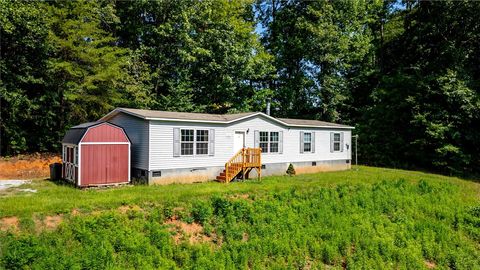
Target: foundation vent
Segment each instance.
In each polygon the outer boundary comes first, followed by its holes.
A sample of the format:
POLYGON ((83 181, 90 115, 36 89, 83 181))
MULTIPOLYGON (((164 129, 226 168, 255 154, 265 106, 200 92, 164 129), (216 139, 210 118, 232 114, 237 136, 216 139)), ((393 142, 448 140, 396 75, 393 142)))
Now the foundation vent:
POLYGON ((262 164, 261 169, 266 169, 266 165, 264 164, 262 164))
POLYGON ((312 161, 312 166, 317 166, 317 162, 315 160, 313 163, 312 161))
POLYGON ((161 171, 153 171, 152 173, 152 177, 161 177, 161 171))

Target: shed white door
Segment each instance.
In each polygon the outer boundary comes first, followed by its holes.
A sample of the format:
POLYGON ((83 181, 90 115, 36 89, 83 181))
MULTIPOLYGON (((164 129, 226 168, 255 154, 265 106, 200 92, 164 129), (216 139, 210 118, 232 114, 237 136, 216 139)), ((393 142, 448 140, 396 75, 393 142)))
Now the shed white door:
POLYGON ((234 153, 237 153, 240 149, 244 147, 245 137, 245 133, 243 132, 235 132, 234 141, 234 153))

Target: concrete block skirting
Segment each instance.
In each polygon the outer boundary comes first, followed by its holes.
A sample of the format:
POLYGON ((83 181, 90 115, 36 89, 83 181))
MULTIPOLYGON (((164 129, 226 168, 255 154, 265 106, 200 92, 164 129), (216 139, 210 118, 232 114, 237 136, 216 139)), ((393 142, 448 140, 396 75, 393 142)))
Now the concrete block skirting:
MULTIPOLYGON (((175 169, 170 169, 147 171, 139 169, 133 168, 132 173, 132 177, 143 180, 145 183, 152 184, 190 183, 204 182, 214 180, 219 173, 223 171, 225 167, 220 167, 189 168, 175 169)), ((301 162, 292 162, 297 174, 304 174, 320 172, 333 171, 347 170, 351 168, 351 161, 343 159, 341 160, 330 160, 301 162)), ((262 172, 262 176, 279 175, 285 175, 290 162, 285 163, 273 163, 263 164, 262 172)), ((257 177, 256 171, 252 170, 250 174, 250 180, 257 177)))

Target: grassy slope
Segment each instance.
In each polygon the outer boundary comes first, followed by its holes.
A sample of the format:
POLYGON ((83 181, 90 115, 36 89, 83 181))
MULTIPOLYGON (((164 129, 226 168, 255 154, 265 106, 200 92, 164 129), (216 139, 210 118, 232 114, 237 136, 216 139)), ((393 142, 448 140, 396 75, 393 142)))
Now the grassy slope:
POLYGON ((480 268, 480 184, 455 178, 416 172, 364 167, 357 170, 290 177, 268 177, 259 182, 253 181, 226 185, 215 183, 145 187, 139 186, 100 190, 81 190, 44 181, 35 182, 30 186, 39 190, 37 194, 17 194, 0 196, 0 217, 17 215, 21 220, 21 233, 0 233, 1 266, 8 268, 24 266, 43 268, 166 268, 322 268, 326 267, 343 268, 419 268, 426 267, 470 269, 480 268), (204 233, 220 240, 192 245, 185 241, 178 245, 174 243, 165 221, 175 215, 189 224, 194 221, 202 224, 204 233), (64 214, 64 223, 55 231, 35 232, 32 216, 64 214), (118 206, 135 204, 145 211, 133 211, 123 214, 117 210, 118 206), (249 199, 232 199, 231 194, 249 193, 249 199), (71 215, 73 209, 78 209, 85 214, 78 216, 71 215))

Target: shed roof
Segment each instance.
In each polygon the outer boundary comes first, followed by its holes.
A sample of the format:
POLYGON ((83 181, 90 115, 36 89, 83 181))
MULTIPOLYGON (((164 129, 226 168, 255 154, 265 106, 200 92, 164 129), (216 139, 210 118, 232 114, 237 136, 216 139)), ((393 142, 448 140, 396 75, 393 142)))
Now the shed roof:
MULTIPOLYGON (((80 124, 76 126, 71 127, 66 133, 62 141, 62 143, 69 144, 75 144, 75 145, 79 144, 81 140, 89 128, 95 126, 105 123, 123 129, 123 128, 114 124, 104 121, 97 121, 93 122, 89 122, 80 124)), ((128 141, 129 139, 127 135, 128 141)))
POLYGON ((117 108, 99 120, 107 120, 114 115, 121 112, 148 120, 189 121, 202 122, 225 123, 230 123, 256 115, 261 115, 286 126, 297 127, 324 127, 353 129, 353 127, 345 125, 322 121, 316 120, 282 118, 275 118, 260 112, 250 112, 230 114, 215 114, 199 113, 177 112, 150 110, 126 108, 117 108))
POLYGON ((74 144, 77 145, 80 141, 81 139, 84 135, 88 128, 79 128, 73 127, 67 131, 62 141, 62 143, 70 144, 74 144))
POLYGON ((100 121, 97 121, 93 122, 89 122, 80 124, 76 126, 73 126, 72 129, 82 128, 86 128, 97 125, 102 123, 104 123, 100 121))

